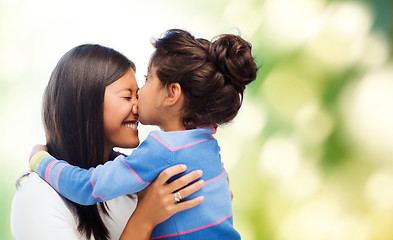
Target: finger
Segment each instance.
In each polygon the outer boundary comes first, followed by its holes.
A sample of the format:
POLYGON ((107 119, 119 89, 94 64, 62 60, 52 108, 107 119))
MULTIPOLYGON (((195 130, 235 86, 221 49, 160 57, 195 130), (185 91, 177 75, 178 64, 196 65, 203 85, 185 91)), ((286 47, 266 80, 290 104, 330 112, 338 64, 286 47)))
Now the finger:
POLYGON ((180 200, 187 197, 192 194, 201 189, 204 184, 204 182, 203 180, 199 180, 199 181, 194 183, 189 186, 185 187, 185 188, 178 191, 177 191, 180 195, 180 200))
POLYGON ((162 171, 159 175, 156 180, 157 181, 164 184, 165 183, 173 176, 174 176, 187 170, 187 166, 183 164, 178 164, 180 165, 175 165, 168 168, 162 171))
POLYGON ((193 199, 178 203, 175 205, 174 209, 176 212, 185 210, 196 206, 200 204, 204 199, 204 197, 202 196, 200 196, 193 199))
POLYGON ((170 188, 171 191, 175 191, 184 187, 201 177, 203 174, 202 170, 195 170, 175 180, 169 184, 170 188))

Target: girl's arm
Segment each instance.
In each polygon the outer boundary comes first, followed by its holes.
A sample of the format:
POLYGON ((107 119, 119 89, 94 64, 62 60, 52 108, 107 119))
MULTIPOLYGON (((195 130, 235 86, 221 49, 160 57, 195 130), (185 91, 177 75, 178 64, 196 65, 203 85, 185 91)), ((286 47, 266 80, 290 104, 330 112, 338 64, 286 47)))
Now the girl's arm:
POLYGON ((148 186, 159 174, 163 170, 170 166, 168 162, 171 156, 170 152, 153 138, 147 138, 130 156, 126 157, 122 155, 118 156, 112 161, 108 161, 103 165, 99 165, 95 168, 85 169, 70 165, 64 161, 58 160, 46 152, 41 151, 35 154, 30 162, 31 170, 35 171, 60 194, 72 201, 84 205, 91 205, 100 202, 107 201, 122 195, 138 192, 148 186))
POLYGON ((187 169, 185 165, 176 165, 161 172, 155 181, 147 188, 138 194, 138 205, 128 222, 121 236, 121 240, 129 239, 136 240, 145 240, 149 239, 154 227, 167 219, 177 212, 193 207, 201 203, 204 200, 202 196, 186 201, 178 203, 175 201, 173 193, 180 189, 180 195, 184 198, 197 191, 202 187, 204 183, 203 180, 198 181, 187 187, 187 185, 202 176, 202 171, 194 171, 168 184, 167 180, 173 176, 183 172, 187 169))
MULTIPOLYGON (((96 168, 84 169, 76 166, 70 165, 66 162, 62 160, 58 160, 46 152, 39 152, 32 157, 30 164, 31 170, 36 172, 43 179, 54 189, 63 196, 72 201, 82 205, 91 205, 100 202, 107 201, 125 194, 137 192, 131 189, 127 192, 117 190, 123 184, 122 180, 116 175, 113 173, 121 174, 121 176, 127 176, 128 174, 126 170, 120 163, 121 159, 116 159, 113 161, 109 161, 104 165, 100 165, 96 168), (108 190, 109 196, 102 194, 102 190, 108 190), (103 171, 99 168, 103 168, 106 170, 101 174, 95 174, 103 171), (97 190, 97 183, 98 183, 99 188, 97 190)), ((131 185, 133 183, 129 181, 124 181, 131 185)))

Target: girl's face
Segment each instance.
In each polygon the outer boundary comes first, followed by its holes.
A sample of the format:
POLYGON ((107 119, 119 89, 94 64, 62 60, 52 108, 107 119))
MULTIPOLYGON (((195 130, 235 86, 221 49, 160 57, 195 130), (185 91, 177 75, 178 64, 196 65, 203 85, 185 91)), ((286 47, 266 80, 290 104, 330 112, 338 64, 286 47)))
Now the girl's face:
POLYGON ((163 109, 163 100, 166 92, 155 72, 154 67, 150 67, 147 75, 145 85, 140 89, 138 93, 139 97, 138 104, 138 108, 139 118, 141 123, 147 125, 156 125, 162 128, 162 117, 165 115, 165 111, 163 109))
POLYGON ((126 74, 116 81, 106 87, 105 92, 103 116, 104 114, 105 148, 112 149, 113 147, 130 148, 136 148, 139 144, 138 131, 137 127, 138 123, 137 96, 138 86, 135 77, 134 71, 130 68, 130 70, 126 72, 126 74))

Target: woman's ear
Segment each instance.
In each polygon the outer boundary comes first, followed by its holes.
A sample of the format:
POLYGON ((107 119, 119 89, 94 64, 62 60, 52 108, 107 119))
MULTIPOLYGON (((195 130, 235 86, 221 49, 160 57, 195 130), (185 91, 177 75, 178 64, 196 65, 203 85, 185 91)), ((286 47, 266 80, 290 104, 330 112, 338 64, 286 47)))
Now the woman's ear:
POLYGON ((164 101, 164 105, 168 106, 172 106, 178 104, 178 103, 182 104, 182 91, 181 87, 179 83, 172 83, 168 85, 167 90, 167 95, 164 101))

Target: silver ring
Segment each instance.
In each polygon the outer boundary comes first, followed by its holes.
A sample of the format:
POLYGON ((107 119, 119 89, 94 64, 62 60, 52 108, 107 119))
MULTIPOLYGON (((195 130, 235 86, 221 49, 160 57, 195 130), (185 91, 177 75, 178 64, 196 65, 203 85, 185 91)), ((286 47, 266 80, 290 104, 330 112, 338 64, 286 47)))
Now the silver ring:
POLYGON ((180 202, 182 198, 180 194, 180 192, 176 192, 175 194, 174 192, 174 199, 176 202, 180 202))

